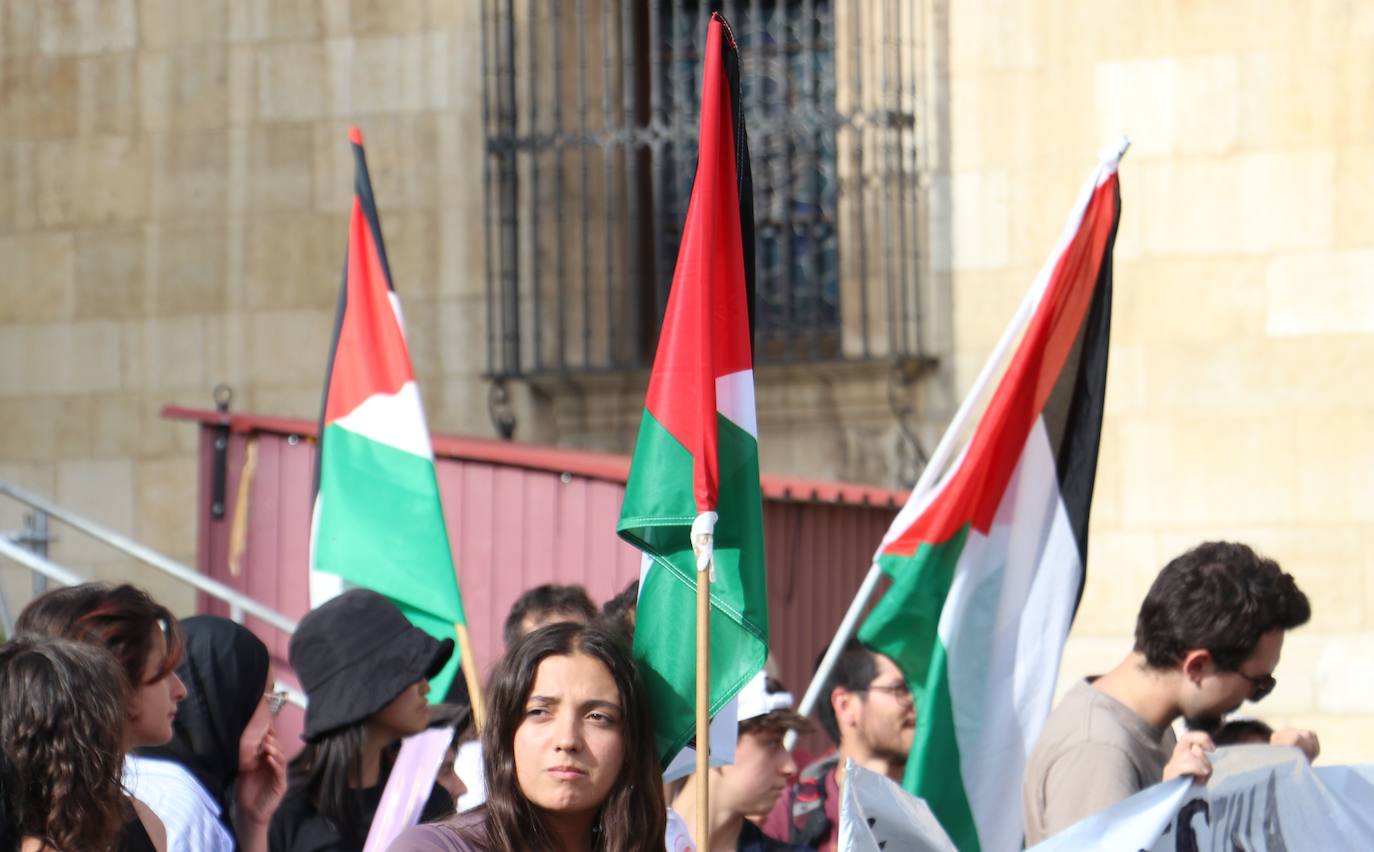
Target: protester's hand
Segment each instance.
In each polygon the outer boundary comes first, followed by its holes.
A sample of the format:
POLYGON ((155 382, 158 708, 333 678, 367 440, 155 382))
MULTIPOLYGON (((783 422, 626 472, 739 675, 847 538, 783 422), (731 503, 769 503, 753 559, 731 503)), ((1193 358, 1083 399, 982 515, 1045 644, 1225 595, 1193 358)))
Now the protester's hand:
POLYGON ((1196 781, 1205 782, 1212 774, 1212 765, 1206 754, 1215 750, 1215 746, 1209 735, 1200 731, 1188 731, 1180 738, 1168 763, 1163 769, 1163 780, 1168 781, 1181 776, 1192 776, 1196 781))
POLYGON ((1271 745, 1288 746, 1296 747, 1302 751, 1310 763, 1316 759, 1320 752, 1320 745, 1316 734, 1310 730, 1289 728, 1274 732, 1270 739, 1271 745))
POLYGON ((256 826, 266 826, 287 792, 286 761, 273 731, 269 731, 265 736, 259 749, 256 763, 252 768, 239 771, 236 795, 240 819, 256 826))

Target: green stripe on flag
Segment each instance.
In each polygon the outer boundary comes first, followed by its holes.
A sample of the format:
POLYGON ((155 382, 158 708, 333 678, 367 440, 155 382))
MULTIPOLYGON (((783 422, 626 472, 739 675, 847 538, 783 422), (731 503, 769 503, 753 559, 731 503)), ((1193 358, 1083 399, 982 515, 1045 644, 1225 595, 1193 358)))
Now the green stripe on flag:
POLYGON ((917 703, 919 728, 923 691, 928 683, 934 647, 938 641, 938 624, 953 578, 956 566, 970 528, 966 525, 950 539, 940 544, 922 543, 912 557, 883 554, 877 562, 893 584, 875 606, 859 631, 858 639, 871 648, 891 658, 904 673, 917 703))
MULTIPOLYGON (((695 610, 696 570, 689 529, 696 516, 691 455, 646 409, 642 421, 618 532, 626 539, 651 555, 655 564, 641 588, 635 621, 647 629, 635 631, 634 645, 654 712, 660 755, 665 764, 695 734, 695 610)), ((764 665, 767 652, 767 610, 757 446, 756 439, 723 416, 718 416, 718 451, 720 482, 714 552, 716 579, 712 586, 710 709, 713 715, 764 665)))
MULTIPOLYGON (((432 460, 368 439, 334 423, 325 428, 322 456, 317 525, 313 541, 314 569, 340 576, 349 583, 374 590, 394 601, 417 626, 439 639, 454 639, 454 625, 465 620, 432 460)), ((455 658, 431 684, 433 692, 443 695, 458 665, 455 658)))
POLYGON ((903 782, 905 788, 926 801, 946 832, 962 852, 977 852, 981 849, 976 826, 963 782, 962 764, 954 718, 954 711, 948 676, 948 652, 938 638, 930 660, 929 671, 918 712, 918 721, 913 739, 912 756, 906 767, 903 782))
POLYGON ((937 544, 922 543, 913 556, 882 555, 877 562, 893 583, 876 605, 857 634, 860 642, 892 659, 903 672, 916 703, 917 722, 903 787, 927 801, 948 834, 964 852, 980 849, 977 833, 962 780, 961 765, 948 678, 947 655, 938 635, 939 622, 970 527, 966 525, 948 540, 937 544))
POLYGON ((655 552, 677 552, 689 538, 690 526, 698 515, 695 503, 692 454, 646 409, 643 414, 623 500, 622 515, 617 527, 618 533, 640 549, 655 552))

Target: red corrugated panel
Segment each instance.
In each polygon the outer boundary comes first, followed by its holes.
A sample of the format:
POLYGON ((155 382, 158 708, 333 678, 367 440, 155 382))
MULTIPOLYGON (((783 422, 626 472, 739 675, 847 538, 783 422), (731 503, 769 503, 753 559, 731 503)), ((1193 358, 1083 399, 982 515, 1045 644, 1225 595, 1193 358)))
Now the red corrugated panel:
MULTIPOLYGON (((619 455, 489 439, 436 435, 432 439, 435 456, 552 472, 625 483, 629 468, 629 457, 619 455)), ((907 492, 867 485, 782 476, 764 473, 760 479, 764 498, 810 502, 834 502, 852 505, 897 508, 905 502, 907 492)), ((196 421, 206 425, 226 425, 234 432, 265 432, 285 435, 292 434, 314 439, 318 425, 312 421, 166 406, 161 410, 164 417, 196 421)))
MULTIPOLYGON (((640 554, 614 535, 624 488, 622 479, 568 471, 563 463, 547 468, 488 455, 438 456, 436 467, 478 665, 486 673, 502 649, 501 629, 506 611, 523 590, 544 582, 581 583, 600 604, 638 576, 640 554)), ((263 428, 297 425, 298 421, 252 420, 258 428, 248 428, 241 416, 230 435, 225 519, 214 522, 209 515, 214 425, 219 417, 197 412, 202 428, 201 453, 199 563, 202 571, 299 620, 308 609, 307 568, 314 446, 298 431, 263 428), (229 549, 237 493, 249 441, 257 442, 257 458, 251 482, 245 544, 238 575, 230 572, 229 549)), ((897 491, 776 478, 765 499, 764 514, 770 596, 771 644, 785 682, 799 696, 808 681, 815 658, 827 643, 869 564, 872 553, 894 515, 897 491)), ((251 618, 249 624, 268 643, 278 666, 286 670, 286 637, 251 618)), ((224 607, 202 599, 201 610, 228 614, 224 607)), ((284 732, 299 731, 299 717, 287 717, 284 732)))
MULTIPOLYGON (((298 620, 309 609, 304 573, 290 569, 294 565, 304 566, 307 553, 313 460, 308 446, 301 441, 292 446, 285 435, 230 435, 226 473, 226 514, 223 520, 213 521, 210 514, 215 434, 212 428, 201 428, 198 524, 198 566, 201 571, 298 620), (237 573, 230 568, 230 537, 249 441, 256 442, 257 462, 249 484, 247 534, 237 573)), ((244 623, 267 644, 278 676, 298 685, 287 659, 288 636, 251 616, 244 623)), ((303 727, 303 713, 292 704, 282 709, 276 727, 289 753, 299 748, 299 734, 303 727)), ((229 607, 203 594, 199 598, 199 611, 229 617, 229 607)))

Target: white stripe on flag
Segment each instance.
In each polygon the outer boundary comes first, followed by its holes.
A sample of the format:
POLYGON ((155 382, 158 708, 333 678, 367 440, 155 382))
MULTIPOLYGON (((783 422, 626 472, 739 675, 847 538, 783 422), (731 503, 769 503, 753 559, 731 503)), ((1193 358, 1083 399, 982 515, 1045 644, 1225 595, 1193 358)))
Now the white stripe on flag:
POLYGON ((948 652, 948 678, 965 791, 984 849, 1015 849, 1021 837, 1020 791, 1025 762, 1051 708, 1062 649, 1067 636, 1082 570, 1072 529, 1059 495, 1055 461, 1043 421, 1036 421, 986 537, 972 530, 961 554, 939 624, 940 639, 948 652))
POLYGON ((722 415, 745 431, 757 441, 758 435, 753 374, 753 370, 744 370, 715 378, 717 412, 722 415))
POLYGON ((312 510, 312 518, 309 541, 308 566, 308 589, 310 606, 312 610, 342 593, 346 587, 345 581, 338 575, 319 571, 315 569, 316 539, 318 533, 321 510, 322 496, 318 494, 312 510))
POLYGON ((372 394, 352 411, 333 422, 338 425, 362 437, 420 457, 432 459, 433 454, 417 384, 413 379, 405 383, 396 394, 372 394))

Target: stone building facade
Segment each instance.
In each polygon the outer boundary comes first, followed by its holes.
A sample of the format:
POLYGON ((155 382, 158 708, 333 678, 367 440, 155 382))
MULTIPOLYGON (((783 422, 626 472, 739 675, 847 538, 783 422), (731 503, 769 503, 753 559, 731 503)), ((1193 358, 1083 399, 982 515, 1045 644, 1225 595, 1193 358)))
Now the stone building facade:
POLYGON ((1092 519, 1089 578, 1063 666, 1060 682, 1109 666, 1129 647, 1134 611, 1160 565, 1198 540, 1229 537, 1250 542, 1292 571, 1312 599, 1314 619, 1286 642, 1277 691, 1261 705, 1245 708, 1272 722, 1311 726, 1333 762, 1374 758, 1373 701, 1362 686, 1374 673, 1374 658, 1359 649, 1374 636, 1374 464, 1365 431, 1374 403, 1357 378, 1374 351, 1370 288, 1374 281, 1374 205, 1369 196, 1374 135, 1374 9, 1359 3, 1260 4, 1248 2, 969 2, 948 4, 949 161, 943 168, 950 187, 956 385, 965 387, 1059 229, 1091 149, 1123 132, 1134 142, 1121 167, 1123 210, 1116 255, 1116 289, 1106 417, 1092 519))
MULTIPOLYGON (((1374 659, 1358 650, 1374 633, 1374 463, 1363 426, 1374 418, 1358 379, 1374 354, 1374 99, 1374 10, 1352 0, 1290 4, 1029 0, 920 0, 896 48, 913 87, 915 255, 925 304, 920 365, 895 382, 882 359, 759 368, 761 450, 766 470, 897 485, 910 478, 910 430, 929 448, 1052 245, 1097 148, 1125 132, 1134 143, 1121 168, 1123 195, 1107 410, 1092 527, 1090 576, 1060 681, 1109 665, 1128 647, 1132 615, 1151 578, 1166 559, 1204 537, 1250 540, 1295 573, 1314 601, 1314 622, 1289 638, 1276 692, 1259 709, 1267 720, 1316 727, 1332 761, 1374 760, 1374 659)), ((235 408, 285 416, 315 416, 334 311, 352 183, 347 127, 363 129, 391 265, 405 309, 414 363, 434 431, 494 435, 489 409, 482 37, 485 5, 473 0, 0 0, 0 429, 0 473, 186 562, 195 558, 195 429, 158 418, 164 403, 207 406, 216 383, 233 387, 235 408)), ((629 372, 589 379, 513 378, 508 384, 520 439, 628 451, 644 379, 629 372)), ((52 558, 103 578, 132 577, 187 612, 194 604, 187 591, 64 534, 52 558)), ((860 60, 877 51, 879 3, 836 4, 835 30, 861 32, 860 60)), ((28 578, 7 564, 0 571, 12 600, 20 600, 28 578)), ((884 89, 871 64, 835 73, 884 89)), ((16 526, 19 512, 2 505, 0 529, 16 526)))

